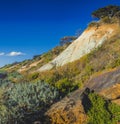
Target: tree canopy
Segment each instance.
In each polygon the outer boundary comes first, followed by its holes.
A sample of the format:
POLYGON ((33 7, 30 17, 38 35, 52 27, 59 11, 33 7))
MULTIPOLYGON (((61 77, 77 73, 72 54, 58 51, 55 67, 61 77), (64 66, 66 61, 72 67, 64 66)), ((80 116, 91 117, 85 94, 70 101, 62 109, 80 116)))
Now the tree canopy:
POLYGON ((104 7, 97 10, 92 13, 92 16, 99 19, 106 17, 110 17, 109 18, 116 16, 117 15, 115 14, 120 12, 120 6, 110 5, 105 7, 104 7))
POLYGON ((69 44, 73 41, 77 39, 77 37, 75 36, 66 36, 60 39, 60 45, 62 46, 66 44, 69 44))

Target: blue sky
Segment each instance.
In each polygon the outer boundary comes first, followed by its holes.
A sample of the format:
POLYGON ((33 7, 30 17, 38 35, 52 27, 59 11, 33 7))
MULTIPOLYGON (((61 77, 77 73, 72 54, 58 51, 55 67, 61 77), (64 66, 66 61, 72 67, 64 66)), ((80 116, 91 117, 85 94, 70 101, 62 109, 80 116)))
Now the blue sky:
POLYGON ((98 8, 108 5, 112 4, 116 5, 120 5, 120 0, 66 0, 0 0, 0 66, 17 61, 21 61, 25 59, 29 59, 33 57, 34 55, 39 54, 40 54, 49 50, 57 45, 59 45, 59 42, 60 38, 66 36, 71 35, 75 35, 76 30, 81 29, 85 29, 90 21, 92 21, 91 14, 92 12, 98 8))

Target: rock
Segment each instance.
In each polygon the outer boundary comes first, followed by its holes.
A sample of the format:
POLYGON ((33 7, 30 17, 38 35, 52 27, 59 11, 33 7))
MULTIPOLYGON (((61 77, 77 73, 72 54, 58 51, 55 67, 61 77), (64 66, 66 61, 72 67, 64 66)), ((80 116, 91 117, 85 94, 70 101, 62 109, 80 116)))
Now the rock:
POLYGON ((86 122, 87 118, 87 117, 84 111, 81 101, 80 97, 81 91, 77 91, 75 92, 70 96, 65 98, 59 102, 53 105, 46 113, 46 115, 50 117, 51 119, 51 123, 54 124, 84 124, 86 122), (76 97, 73 97, 74 96, 76 97))
POLYGON ((116 103, 120 105, 120 68, 118 68, 113 70, 112 70, 108 72, 103 72, 103 73, 96 76, 91 77, 91 78, 86 84, 83 88, 84 89, 79 89, 76 91, 75 91, 68 96, 63 99, 57 103, 51 106, 51 107, 46 113, 46 115, 50 118, 51 122, 51 124, 85 124, 87 120, 86 110, 89 104, 89 100, 85 96, 91 92, 93 91, 116 103))

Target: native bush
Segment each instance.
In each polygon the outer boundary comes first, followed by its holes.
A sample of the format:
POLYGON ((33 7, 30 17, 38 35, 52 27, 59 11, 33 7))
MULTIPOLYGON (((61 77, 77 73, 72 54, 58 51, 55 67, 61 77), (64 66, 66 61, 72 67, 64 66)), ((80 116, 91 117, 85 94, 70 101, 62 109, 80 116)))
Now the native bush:
POLYGON ((97 95, 93 93, 91 93, 90 95, 89 93, 89 98, 91 102, 92 106, 88 113, 89 119, 89 123, 87 124, 99 124, 97 123, 104 124, 109 124, 110 118, 110 114, 109 113, 105 108, 105 102, 102 98, 97 95))
POLYGON ((0 89, 0 124, 7 124, 8 120, 8 116, 9 118, 8 114, 8 110, 6 106, 4 104, 5 101, 4 100, 3 93, 4 95, 4 91, 1 87, 0 89))
POLYGON ((89 118, 88 120, 88 124, 117 124, 117 123, 120 119, 120 106, 116 105, 118 104, 113 103, 108 100, 106 100, 98 95, 94 93, 90 93, 88 96, 90 100, 91 104, 91 106, 88 111, 87 113, 89 118))
POLYGON ((108 107, 108 108, 110 112, 111 113, 112 113, 111 117, 112 121, 113 124, 115 124, 119 121, 117 120, 120 120, 120 106, 118 106, 118 105, 114 103, 110 103, 108 107))
POLYGON ((6 105, 9 111, 9 115, 10 119, 8 120, 11 120, 10 124, 15 123, 27 123, 32 122, 39 118, 40 119, 43 115, 45 110, 57 99, 58 95, 58 91, 53 87, 51 87, 47 84, 43 82, 39 82, 35 83, 22 83, 14 84, 14 86, 7 91, 5 95, 6 95, 6 105))
POLYGON ((21 79, 23 76, 19 73, 15 71, 14 71, 10 73, 8 73, 7 79, 13 82, 16 82, 16 80, 21 79))
POLYGON ((60 91, 61 95, 63 95, 63 96, 73 91, 78 88, 78 85, 74 83, 68 79, 67 78, 63 78, 65 79, 62 79, 55 83, 55 87, 60 91))

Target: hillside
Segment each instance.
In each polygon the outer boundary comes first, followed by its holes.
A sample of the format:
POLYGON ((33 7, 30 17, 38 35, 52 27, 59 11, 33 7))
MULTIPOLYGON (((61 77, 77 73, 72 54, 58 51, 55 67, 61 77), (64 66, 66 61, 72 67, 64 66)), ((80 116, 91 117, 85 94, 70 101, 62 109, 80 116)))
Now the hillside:
POLYGON ((16 71, 20 73, 29 72, 27 73, 34 71, 43 65, 47 63, 53 59, 57 56, 65 49, 66 49, 69 44, 65 44, 64 46, 58 46, 52 49, 47 52, 42 54, 43 55, 36 55, 32 58, 34 59, 29 60, 25 60, 22 62, 16 62, 12 64, 7 65, 1 68, 0 70, 4 70, 8 72, 12 72, 16 71))
POLYGON ((77 39, 66 49, 58 56, 53 60, 47 64, 41 67, 39 70, 40 71, 48 70, 56 66, 62 66, 70 62, 72 62, 79 59, 83 56, 88 53, 92 50, 98 47, 103 44, 106 40, 108 40, 116 34, 119 32, 117 32, 119 28, 117 24, 102 24, 102 22, 99 26, 95 26, 97 25, 90 27, 88 27, 78 39, 77 39))
MULTIPOLYGON (((53 105, 45 114, 51 117, 52 124, 57 123, 66 124, 64 123, 71 124, 69 123, 78 124, 85 124, 87 119, 88 119, 88 116, 86 111, 89 111, 91 102, 89 96, 91 93, 95 92, 101 96, 102 96, 106 99, 110 101, 118 104, 119 106, 120 104, 120 88, 119 84, 120 80, 120 68, 107 72, 103 73, 99 75, 92 77, 83 88, 84 89, 80 89, 72 93, 68 96, 59 102, 53 105)), ((119 107, 118 114, 117 112, 113 114, 116 114, 120 120, 120 109, 119 107)), ((100 110, 102 108, 99 108, 99 112, 100 110)), ((110 123, 112 124, 112 122, 110 123)))
MULTIPOLYGON (((88 101, 88 98, 89 94, 95 92, 101 96, 108 99, 108 100, 116 103, 120 105, 120 88, 119 84, 120 80, 120 68, 116 69, 115 69, 108 72, 104 72, 104 73, 91 77, 91 78, 83 88, 76 91, 72 93, 68 96, 59 102, 53 105, 46 113, 49 117, 50 115, 53 124, 55 123, 59 123, 59 121, 62 124, 68 123, 67 124, 73 123, 74 124, 82 124, 86 123, 87 117, 85 110, 86 112, 87 107, 91 107, 89 106, 90 98, 88 101), (72 115, 72 119, 71 117, 72 115)), ((120 108, 119 111, 117 114, 119 114, 120 112, 120 108)), ((119 118, 120 120, 120 115, 119 118)))
POLYGON ((110 18, 105 15, 105 17, 102 16, 99 21, 95 22, 91 22, 86 30, 74 41, 69 45, 59 46, 54 48, 50 51, 41 55, 37 55, 33 57, 33 59, 24 61, 19 63, 14 63, 10 65, 7 65, 0 69, 0 123, 5 124, 9 123, 10 124, 51 124, 116 124, 120 123, 120 27, 119 18, 115 16, 110 18))

